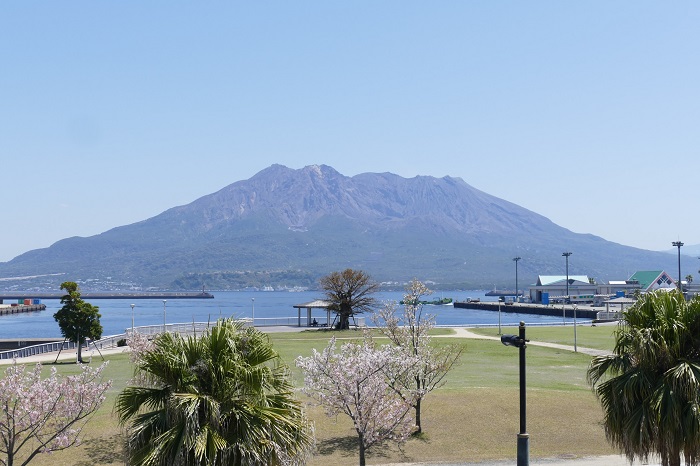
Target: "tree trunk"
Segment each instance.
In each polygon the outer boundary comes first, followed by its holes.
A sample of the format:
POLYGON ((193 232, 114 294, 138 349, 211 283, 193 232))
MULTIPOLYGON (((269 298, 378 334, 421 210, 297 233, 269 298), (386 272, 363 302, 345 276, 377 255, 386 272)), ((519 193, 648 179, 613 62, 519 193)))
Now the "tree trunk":
MULTIPOLYGON (((416 433, 422 433, 421 420, 421 404, 422 398, 418 397, 414 406, 415 410, 415 417, 416 433)), ((416 377, 416 387, 419 391, 421 387, 420 378, 416 377)))
POLYGON ((82 342, 80 341, 78 341, 77 346, 78 344, 77 355, 77 362, 79 363, 83 363, 82 356, 82 342))
POLYGON ((672 452, 668 457, 668 466, 681 466, 681 457, 680 452, 672 452))
POLYGON ((359 456, 359 465, 361 466, 365 466, 366 463, 365 458, 365 448, 362 435, 360 435, 359 438, 359 451, 360 449, 359 456))

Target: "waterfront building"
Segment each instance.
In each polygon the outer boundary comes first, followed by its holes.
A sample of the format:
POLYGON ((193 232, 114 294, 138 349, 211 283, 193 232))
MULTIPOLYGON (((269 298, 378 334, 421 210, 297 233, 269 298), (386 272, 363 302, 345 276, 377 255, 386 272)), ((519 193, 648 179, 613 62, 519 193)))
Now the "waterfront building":
POLYGON ((570 302, 592 302, 597 289, 595 284, 592 279, 585 275, 569 275, 567 285, 567 276, 563 275, 557 275, 551 276, 539 275, 537 283, 529 288, 530 301, 534 303, 548 304, 551 302, 563 301, 567 295, 567 289, 570 302))
POLYGON ((667 273, 662 270, 660 271, 639 271, 630 277, 629 281, 635 281, 639 283, 639 289, 644 293, 654 291, 660 289, 672 289, 677 288, 677 282, 667 273))

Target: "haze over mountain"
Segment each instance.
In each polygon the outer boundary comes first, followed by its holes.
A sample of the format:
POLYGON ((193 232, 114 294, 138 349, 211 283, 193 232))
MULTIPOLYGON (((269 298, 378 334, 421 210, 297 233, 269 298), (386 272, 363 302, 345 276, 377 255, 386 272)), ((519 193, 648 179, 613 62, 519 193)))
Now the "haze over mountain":
MULTIPOLYGON (((437 283, 434 288, 469 288, 514 287, 514 257, 519 256, 520 287, 533 283, 538 274, 563 275, 565 271, 564 251, 571 251, 569 274, 588 275, 598 280, 625 279, 638 270, 676 270, 675 258, 666 253, 648 251, 612 243, 594 235, 574 233, 533 212, 473 188, 460 178, 420 176, 408 179, 389 173, 366 173, 347 178, 325 164, 296 170, 275 164, 247 180, 239 181, 186 205, 170 209, 150 219, 116 228, 88 238, 75 237, 62 240, 47 248, 30 251, 0 265, 0 278, 60 274, 26 281, 4 280, 5 288, 26 288, 28 284, 56 288, 63 280, 81 281, 83 289, 102 288, 155 287, 165 289, 239 289, 251 286, 315 286, 319 276, 348 267, 366 270, 378 281, 401 283, 413 277, 437 283)), ((571 207, 588 214, 594 209, 573 198, 571 207)), ((595 216, 591 221, 605 221, 604 216, 595 216)))

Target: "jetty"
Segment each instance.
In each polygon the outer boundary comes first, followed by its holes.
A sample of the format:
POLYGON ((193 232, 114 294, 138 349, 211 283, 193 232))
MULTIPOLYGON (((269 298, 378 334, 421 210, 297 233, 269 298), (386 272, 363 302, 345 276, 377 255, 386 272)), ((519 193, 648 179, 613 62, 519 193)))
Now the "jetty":
MULTIPOLYGON (((458 308, 491 311, 510 313, 528 314, 552 316, 560 316, 564 318, 574 318, 574 305, 570 304, 552 304, 546 305, 530 303, 511 303, 507 304, 502 302, 465 302, 455 301, 453 307, 458 308)), ((599 318, 599 314, 609 314, 602 310, 594 309, 588 306, 576 305, 576 317, 583 319, 602 320, 609 320, 606 318, 599 318)))
POLYGON ((0 305, 0 315, 5 315, 29 312, 42 311, 46 309, 46 305, 39 303, 33 304, 18 304, 4 305, 0 305))
MULTIPOLYGON (((96 292, 81 292, 81 298, 86 300, 107 299, 165 299, 169 300, 174 299, 213 299, 214 295, 205 291, 193 292, 155 291, 151 292, 137 291, 118 291, 96 292)), ((43 292, 31 291, 0 291, 0 305, 5 300, 24 300, 28 299, 39 300, 60 300, 66 293, 62 291, 43 292)))

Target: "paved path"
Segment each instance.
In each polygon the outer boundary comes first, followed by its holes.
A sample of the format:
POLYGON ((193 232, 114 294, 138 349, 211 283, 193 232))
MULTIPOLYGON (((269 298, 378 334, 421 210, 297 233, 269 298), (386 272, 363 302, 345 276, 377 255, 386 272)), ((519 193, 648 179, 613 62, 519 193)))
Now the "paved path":
MULTIPOLYGON (((481 335, 473 332, 468 328, 458 327, 453 329, 456 333, 453 335, 441 335, 436 337, 454 338, 455 337, 463 338, 482 339, 500 341, 500 337, 481 335)), ((539 346, 560 349, 566 351, 574 351, 574 347, 569 345, 563 345, 554 343, 531 341, 526 344, 533 346, 539 346)), ((586 354, 593 356, 597 356, 609 354, 609 351, 588 348, 577 346, 577 351, 586 354)))
MULTIPOLYGON (((530 459, 529 464, 535 466, 636 466, 640 466, 644 465, 653 466, 661 466, 660 461, 651 460, 647 463, 642 463, 638 462, 630 463, 624 456, 612 455, 603 456, 589 457, 571 459, 554 458, 534 459, 530 459)), ((516 457, 512 460, 508 461, 469 463, 442 462, 428 463, 404 463, 386 464, 381 466, 516 466, 516 457)))

